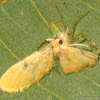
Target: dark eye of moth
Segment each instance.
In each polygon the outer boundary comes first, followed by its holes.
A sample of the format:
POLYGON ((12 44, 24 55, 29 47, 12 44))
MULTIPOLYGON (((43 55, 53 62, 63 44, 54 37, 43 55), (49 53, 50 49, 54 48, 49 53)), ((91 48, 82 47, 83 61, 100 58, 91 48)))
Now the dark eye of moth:
POLYGON ((63 41, 61 40, 59 40, 59 44, 63 44, 63 41))

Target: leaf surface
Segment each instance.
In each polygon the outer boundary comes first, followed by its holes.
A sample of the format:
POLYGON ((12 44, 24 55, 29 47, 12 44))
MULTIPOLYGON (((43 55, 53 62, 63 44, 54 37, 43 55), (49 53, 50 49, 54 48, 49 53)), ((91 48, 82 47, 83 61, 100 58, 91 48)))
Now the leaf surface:
MULTIPOLYGON (((45 40, 46 38, 50 38, 53 37, 53 36, 49 29, 47 25, 42 18, 35 8, 31 1, 32 0, 8 0, 7 2, 3 4, 0 8, 0 76, 2 76, 5 71, 11 66, 19 61, 37 50, 45 40)), ((92 68, 87 68, 77 73, 65 75, 62 71, 61 67, 58 59, 58 70, 59 68, 60 75, 54 70, 47 75, 37 84, 33 84, 30 88, 26 89, 21 93, 19 92, 14 94, 10 94, 2 91, 1 89, 0 91, 0 100, 86 100, 97 100, 100 96, 100 77, 99 79, 100 73, 100 62, 95 66, 92 68)), ((57 22, 60 26, 65 26, 65 28, 69 27, 70 28, 70 32, 72 32, 73 25, 77 18, 83 14, 88 11, 90 11, 90 13, 86 16, 78 23, 76 28, 75 33, 84 33, 88 35, 92 40, 99 44, 100 44, 100 2, 97 0, 65 0, 34 0, 35 3, 47 22, 51 22, 53 21, 57 22), (62 23, 61 14, 63 18, 63 22, 62 23), (56 9, 58 8, 59 10, 56 9)))

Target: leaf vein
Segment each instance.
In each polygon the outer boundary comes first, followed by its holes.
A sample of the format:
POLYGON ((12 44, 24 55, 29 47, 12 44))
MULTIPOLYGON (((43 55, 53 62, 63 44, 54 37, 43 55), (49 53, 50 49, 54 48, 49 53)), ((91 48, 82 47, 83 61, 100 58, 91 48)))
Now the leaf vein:
POLYGON ((55 96, 61 100, 66 100, 64 99, 60 96, 54 92, 50 90, 49 89, 44 87, 44 86, 39 83, 36 84, 42 89, 50 93, 55 96))

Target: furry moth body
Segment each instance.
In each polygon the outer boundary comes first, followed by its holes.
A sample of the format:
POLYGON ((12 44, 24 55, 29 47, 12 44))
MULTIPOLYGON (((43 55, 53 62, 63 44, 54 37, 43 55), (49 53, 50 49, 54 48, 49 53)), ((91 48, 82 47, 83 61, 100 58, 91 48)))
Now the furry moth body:
POLYGON ((59 57, 60 58, 60 62, 64 73, 66 74, 70 73, 77 72, 88 66, 91 66, 89 67, 96 65, 98 61, 98 55, 95 54, 91 52, 83 50, 81 50, 73 46, 70 46, 69 39, 68 35, 65 33, 61 33, 61 35, 55 39, 50 39, 52 40, 50 44, 46 47, 41 50, 37 51, 31 55, 27 57, 23 60, 14 65, 6 71, 2 77, 1 76, 0 83, 0 88, 5 91, 10 92, 8 93, 17 92, 18 90, 22 91, 25 88, 27 88, 34 83, 37 83, 43 76, 51 71, 51 69, 57 65, 55 60, 54 57, 55 56, 59 57))

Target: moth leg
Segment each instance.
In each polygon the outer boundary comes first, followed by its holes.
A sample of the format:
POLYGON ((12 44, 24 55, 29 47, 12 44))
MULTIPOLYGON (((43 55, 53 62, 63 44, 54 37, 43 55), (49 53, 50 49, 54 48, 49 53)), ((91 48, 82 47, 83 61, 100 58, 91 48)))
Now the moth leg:
MULTIPOLYGON (((88 46, 87 50, 92 51, 94 51, 94 48, 97 52, 97 54, 100 54, 100 48, 98 44, 91 40, 93 39, 89 38, 90 37, 83 33, 79 33, 81 34, 76 35, 73 40, 73 43, 78 42, 76 43, 81 43, 85 41, 87 41, 89 46, 88 46)), ((84 49, 84 48, 83 47, 83 49, 84 49)), ((86 48, 85 47, 85 49, 86 49, 86 48)))
POLYGON ((93 41, 88 37, 90 36, 87 36, 87 35, 83 33, 80 33, 74 37, 73 42, 82 43, 80 42, 88 41, 90 46, 96 48, 97 48, 98 45, 93 41))
POLYGON ((87 39, 85 38, 84 34, 77 34, 79 35, 75 36, 72 42, 73 43, 68 45, 72 47, 77 47, 77 48, 86 50, 91 51, 92 51, 91 47, 89 45, 83 44, 81 43, 83 42, 87 39))
POLYGON ((41 44, 38 46, 36 50, 40 49, 42 45, 47 41, 45 40, 43 40, 41 44))
POLYGON ((73 46, 71 47, 78 46, 88 47, 88 45, 76 43, 72 43, 74 44, 70 44, 67 46, 73 46))
POLYGON ((78 33, 80 34, 74 36, 73 41, 73 43, 79 43, 83 42, 87 40, 88 41, 91 39, 85 35, 87 34, 82 33, 78 33))

